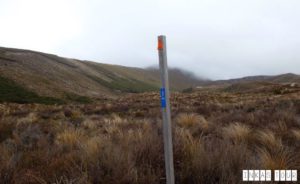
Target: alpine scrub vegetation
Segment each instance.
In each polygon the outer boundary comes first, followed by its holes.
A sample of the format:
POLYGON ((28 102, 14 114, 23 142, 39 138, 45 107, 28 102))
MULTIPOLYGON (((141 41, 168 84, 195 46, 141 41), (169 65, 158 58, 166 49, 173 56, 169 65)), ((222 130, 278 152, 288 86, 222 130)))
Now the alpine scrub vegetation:
MULTIPOLYGON (((159 94, 152 92, 126 95, 116 99, 101 100, 87 104, 60 104, 55 105, 0 103, 0 183, 66 183, 143 184, 165 183, 164 159, 161 114, 159 104, 159 94)), ((233 93, 213 91, 196 91, 189 93, 172 93, 171 100, 173 126, 174 162, 176 183, 198 184, 203 183, 213 184, 220 183, 242 183, 242 169, 300 169, 300 126, 298 118, 300 114, 300 93, 296 92, 279 95, 265 92, 261 93, 233 93)))

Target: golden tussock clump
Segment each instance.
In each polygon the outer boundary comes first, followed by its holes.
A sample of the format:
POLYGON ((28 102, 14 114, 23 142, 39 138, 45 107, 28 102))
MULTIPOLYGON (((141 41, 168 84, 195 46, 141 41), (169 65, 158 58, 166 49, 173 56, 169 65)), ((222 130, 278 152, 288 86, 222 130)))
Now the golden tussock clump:
POLYGON ((184 114, 179 114, 177 118, 176 119, 177 124, 181 127, 188 128, 194 128, 198 127, 203 130, 207 130, 209 127, 209 123, 203 116, 193 113, 188 114, 186 113, 182 113, 184 114))
POLYGON ((97 128, 97 127, 99 123, 98 121, 90 119, 87 119, 83 121, 82 124, 83 128, 90 129, 92 130, 97 128))
POLYGON ((188 157, 190 157, 199 151, 199 149, 201 149, 203 148, 201 144, 202 144, 202 137, 194 139, 192 135, 189 130, 181 129, 180 129, 176 131, 176 133, 183 142, 183 149, 185 153, 184 154, 188 157))
POLYGON ((78 147, 83 140, 84 136, 84 132, 80 129, 79 129, 70 128, 66 129, 57 135, 56 139, 56 143, 65 147, 74 148, 78 147))
POLYGON ((229 126, 223 128, 223 136, 227 138, 228 138, 236 143, 246 143, 252 140, 253 138, 252 130, 249 126, 239 123, 235 123, 228 125, 229 126))
POLYGON ((270 150, 279 150, 283 147, 282 142, 280 138, 276 138, 275 134, 270 130, 258 130, 256 133, 256 138, 259 144, 264 147, 268 148, 270 150))
POLYGON ((116 125, 123 123, 127 122, 126 121, 126 119, 122 119, 118 114, 112 114, 110 118, 105 118, 104 121, 105 123, 111 125, 111 124, 116 125))
POLYGON ((288 150, 288 148, 284 148, 282 147, 281 149, 274 151, 270 152, 270 151, 264 148, 257 148, 260 161, 263 169, 269 169, 273 170, 278 169, 295 169, 296 166, 297 168, 297 158, 293 153, 288 150))
POLYGON ((291 130, 292 135, 293 135, 296 140, 300 141, 300 129, 293 129, 295 130, 291 130))
POLYGON ((17 126, 22 126, 32 124, 38 121, 38 117, 36 113, 32 112, 33 113, 30 113, 26 116, 17 120, 17 122, 16 126, 19 127, 17 126))
POLYGON ((95 136, 95 137, 90 138, 84 142, 82 143, 81 148, 83 155, 82 155, 86 160, 90 162, 95 161, 98 157, 100 153, 101 149, 102 143, 103 138, 99 136, 95 136))

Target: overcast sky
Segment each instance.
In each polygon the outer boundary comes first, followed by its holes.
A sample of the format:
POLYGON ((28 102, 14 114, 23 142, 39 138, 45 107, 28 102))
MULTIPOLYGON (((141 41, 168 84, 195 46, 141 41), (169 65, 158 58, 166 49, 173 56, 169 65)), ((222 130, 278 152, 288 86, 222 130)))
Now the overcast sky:
POLYGON ((20 48, 42 51, 68 57, 129 66, 144 67, 158 65, 157 50, 157 35, 163 34, 167 36, 169 66, 184 68, 193 72, 199 76, 215 79, 237 78, 243 76, 266 74, 270 75, 291 72, 300 74, 300 0, 294 0, 104 0, 0 0, 0 46, 20 48))

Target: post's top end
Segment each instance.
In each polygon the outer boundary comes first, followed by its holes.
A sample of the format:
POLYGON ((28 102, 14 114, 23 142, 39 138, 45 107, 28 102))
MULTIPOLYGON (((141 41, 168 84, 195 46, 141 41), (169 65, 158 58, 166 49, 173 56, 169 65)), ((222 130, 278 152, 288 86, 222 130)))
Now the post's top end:
POLYGON ((162 50, 164 48, 163 41, 162 39, 158 39, 158 44, 157 48, 158 50, 162 50))
POLYGON ((157 46, 158 50, 163 50, 164 48, 164 43, 166 42, 164 42, 166 38, 164 35, 160 35, 159 37, 158 35, 158 48, 157 46))

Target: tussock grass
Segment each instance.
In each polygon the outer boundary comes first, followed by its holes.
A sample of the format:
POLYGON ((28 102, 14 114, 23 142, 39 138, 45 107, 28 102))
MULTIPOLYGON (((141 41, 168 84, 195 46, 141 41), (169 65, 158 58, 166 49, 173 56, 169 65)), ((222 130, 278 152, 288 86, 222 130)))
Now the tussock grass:
POLYGON ((97 136, 90 138, 84 142, 81 143, 81 150, 83 154, 82 154, 84 161, 85 159, 87 163, 92 162, 98 161, 97 160, 98 156, 100 155, 103 147, 103 142, 102 144, 103 139, 101 137, 97 136))
POLYGON ((210 131, 211 125, 203 116, 193 113, 182 113, 184 114, 179 114, 176 119, 176 122, 179 127, 186 128, 190 130, 193 136, 194 135, 201 134, 201 133, 210 131))
POLYGON ((86 119, 82 122, 82 126, 83 128, 93 130, 97 128, 99 124, 99 121, 90 119, 86 119))
POLYGON ((72 149, 80 147, 81 144, 84 138, 84 132, 80 129, 69 128, 64 130, 60 133, 57 135, 56 139, 56 143, 61 146, 65 148, 70 148, 72 149))
MULTIPOLYGON (((251 163, 252 159, 250 153, 245 145, 241 144, 238 145, 227 142, 229 141, 214 140, 207 141, 204 136, 196 139, 186 130, 178 130, 177 135, 182 142, 178 146, 182 146, 180 154, 180 158, 182 162, 180 162, 179 167, 181 168, 180 172, 179 183, 236 183, 240 180, 238 174, 242 168, 252 167, 251 163)), ((175 158, 179 158, 177 154, 175 158)))
POLYGON ((278 169, 294 169, 299 167, 299 157, 297 157, 294 153, 289 150, 287 149, 289 148, 282 147, 281 149, 274 151, 270 152, 268 149, 264 148, 260 148, 258 149, 259 157, 261 163, 261 167, 264 169, 269 169, 273 170, 278 169))
POLYGON ((180 136, 180 140, 181 138, 183 142, 183 149, 186 151, 185 156, 188 158, 190 158, 191 155, 189 154, 195 154, 193 153, 200 151, 197 149, 201 149, 203 145, 201 145, 203 140, 202 141, 202 137, 201 137, 198 139, 193 138, 192 133, 191 135, 190 131, 181 129, 181 130, 176 133, 180 136))
POLYGON ((283 145, 281 139, 276 137, 274 133, 270 130, 260 130, 256 132, 256 138, 261 147, 264 147, 268 149, 269 150, 273 150, 278 151, 276 150, 281 150, 283 145))
MULTIPOLYGON (((115 100, 109 100, 95 104, 70 104, 50 106, 38 104, 0 104, 0 181, 4 183, 103 183, 107 184, 122 183, 142 184, 147 183, 165 183, 164 157, 161 114, 159 106, 159 93, 144 93, 125 96, 115 100)), ((206 183, 241 183, 241 170, 246 169, 300 169, 300 148, 299 144, 300 130, 297 111, 293 110, 298 103, 295 99, 297 95, 285 97, 284 95, 274 98, 265 94, 237 94, 209 92, 202 91, 186 94, 176 93, 172 97, 172 108, 174 152, 174 160, 176 183, 187 183, 191 184, 206 183), (269 102, 266 98, 272 98, 269 102)))
POLYGON ((202 122, 200 121, 203 121, 203 117, 199 115, 195 114, 191 113, 193 114, 182 114, 178 115, 177 120, 177 122, 179 126, 190 127, 194 126, 202 122))
POLYGON ((17 128, 19 126, 21 126, 21 124, 27 124, 27 125, 35 123, 38 121, 38 117, 36 113, 30 113, 25 117, 21 118, 17 120, 17 125, 16 123, 17 128))
POLYGON ((293 129, 295 130, 291 130, 292 135, 293 135, 296 140, 300 141, 300 129, 293 129))
POLYGON ((244 124, 238 123, 234 123, 229 125, 228 126, 223 128, 223 135, 225 138, 229 138, 231 140, 236 143, 247 143, 253 141, 254 137, 253 138, 253 133, 252 129, 248 126, 244 124))

